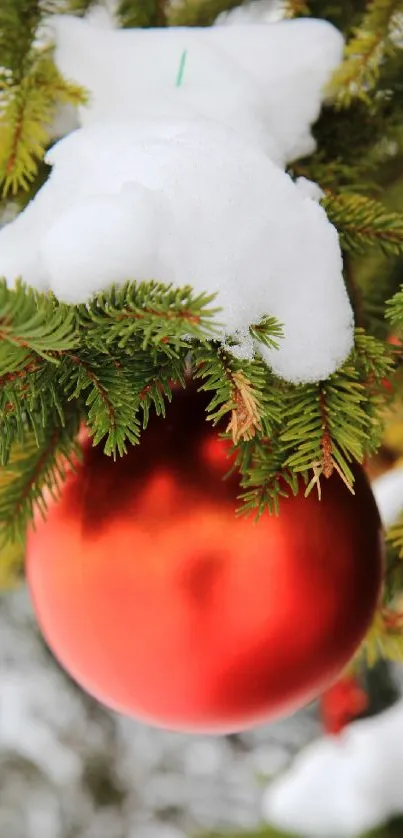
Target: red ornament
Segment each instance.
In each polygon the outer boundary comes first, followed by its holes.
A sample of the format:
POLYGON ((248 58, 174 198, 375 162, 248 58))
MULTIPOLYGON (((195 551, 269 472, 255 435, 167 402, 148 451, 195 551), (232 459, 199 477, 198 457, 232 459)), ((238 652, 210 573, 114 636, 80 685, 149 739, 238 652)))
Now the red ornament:
POLYGON ((110 707, 156 725, 186 731, 222 733, 244 729, 288 713, 317 696, 337 677, 357 648, 370 623, 380 592, 382 568, 381 527, 375 502, 363 470, 355 466, 355 497, 349 492, 337 474, 323 483, 321 503, 314 492, 282 500, 279 518, 265 513, 260 519, 235 517, 239 484, 237 476, 222 480, 229 467, 228 447, 205 420, 206 397, 190 388, 176 393, 164 419, 152 415, 141 444, 116 462, 85 441, 83 465, 68 475, 60 501, 50 501, 46 523, 38 514, 35 531, 30 530, 27 546, 27 575, 40 626, 58 659, 81 686, 110 707))
POLYGON ((329 734, 337 735, 352 721, 367 709, 368 705, 368 696, 354 676, 344 676, 321 696, 320 703, 320 710, 325 731, 329 734))

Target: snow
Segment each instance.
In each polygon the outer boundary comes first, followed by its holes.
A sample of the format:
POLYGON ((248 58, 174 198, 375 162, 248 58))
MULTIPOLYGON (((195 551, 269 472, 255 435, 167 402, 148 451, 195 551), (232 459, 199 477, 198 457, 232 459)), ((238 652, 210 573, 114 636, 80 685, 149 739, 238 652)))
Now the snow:
POLYGON ((261 346, 262 354, 278 375, 297 381, 326 377, 345 357, 351 346, 352 315, 341 275, 342 265, 338 238, 322 207, 302 193, 292 180, 263 154, 220 126, 199 121, 179 123, 164 120, 93 124, 62 139, 47 156, 54 169, 50 178, 26 211, 0 233, 0 271, 10 279, 21 272, 28 283, 42 289, 51 288, 59 299, 72 303, 83 302, 113 281, 156 279, 181 285, 191 284, 196 291, 218 291, 217 303, 223 307, 224 337, 239 331, 241 343, 250 355, 254 345, 244 333, 267 312, 284 324, 285 336, 278 351, 261 346))
POLYGON ((82 302, 93 292, 114 282, 123 283, 129 275, 143 278, 162 276, 167 283, 174 275, 169 273, 168 260, 161 257, 164 246, 163 239, 166 234, 165 222, 169 225, 171 219, 162 202, 157 201, 154 191, 134 182, 125 183, 119 194, 91 194, 68 208, 46 231, 39 249, 46 274, 52 278, 51 285, 57 297, 72 302, 82 302), (72 272, 74 276, 74 286, 69 282, 72 272))
POLYGON ((297 187, 299 188, 302 194, 314 201, 320 202, 325 195, 325 193, 318 184, 311 181, 304 177, 298 177, 295 182, 297 187))
POLYGON ((63 74, 81 84, 91 92, 91 105, 80 109, 82 125, 101 119, 159 116, 186 118, 196 116, 217 120, 269 153, 272 159, 281 164, 314 151, 315 146, 309 128, 319 115, 323 88, 342 57, 343 41, 341 33, 327 21, 306 19, 279 22, 271 25, 257 24, 251 25, 120 30, 102 29, 77 18, 55 16, 56 38, 56 63, 63 74), (185 52, 186 62, 182 83, 178 86, 179 69, 185 52))
POLYGON ((117 12, 117 2, 115 2, 104 0, 105 5, 98 5, 96 4, 90 7, 85 16, 85 19, 93 26, 109 29, 116 28, 118 25, 117 12))
POLYGON ((198 737, 158 730, 109 712, 80 690, 59 668, 41 641, 26 592, 22 589, 0 598, 0 838, 126 838, 183 838, 187 836, 254 829, 258 826, 261 789, 258 773, 278 770, 289 764, 294 754, 317 735, 320 724, 312 708, 302 710, 293 718, 246 732, 236 737, 198 737), (110 783, 117 792, 116 798, 104 799, 110 783))
POLYGON ((372 482, 372 488, 384 527, 387 528, 394 524, 403 511, 403 466, 398 466, 387 472, 372 482))
POLYGON ((216 21, 216 25, 232 25, 260 23, 271 23, 281 21, 285 16, 285 4, 280 0, 252 0, 252 2, 247 2, 231 10, 222 12, 218 17, 216 21))
POLYGON ((324 737, 308 746, 296 759, 288 772, 274 780, 264 794, 262 806, 264 819, 273 826, 311 838, 352 838, 387 822, 392 815, 403 814, 402 780, 403 770, 403 751, 401 745, 403 737, 403 700, 392 708, 377 716, 351 724, 337 737, 324 737))
POLYGON ((49 143, 79 128, 79 121, 77 111, 77 109, 72 105, 68 103, 63 105, 59 105, 50 124, 46 126, 49 143))
POLYGON ((58 18, 56 59, 61 72, 90 89, 90 106, 79 110, 83 127, 56 143, 45 158, 53 168, 51 176, 25 211, 0 232, 0 272, 11 285, 19 274, 29 284, 41 290, 52 290, 58 299, 71 303, 85 302, 98 291, 126 280, 155 280, 180 286, 191 284, 195 291, 217 293, 221 326, 219 337, 226 346, 230 335, 238 340, 232 351, 238 358, 251 358, 257 348, 277 375, 296 383, 326 378, 344 361, 353 344, 353 316, 343 281, 341 252, 337 233, 319 203, 320 188, 300 178, 296 185, 284 171, 285 162, 314 148, 309 126, 319 113, 322 87, 341 57, 342 35, 327 22, 311 20, 287 21, 270 25, 218 26, 207 29, 117 30, 75 18, 58 18), (284 336, 277 351, 252 341, 248 328, 267 314, 274 316, 283 324, 284 336))

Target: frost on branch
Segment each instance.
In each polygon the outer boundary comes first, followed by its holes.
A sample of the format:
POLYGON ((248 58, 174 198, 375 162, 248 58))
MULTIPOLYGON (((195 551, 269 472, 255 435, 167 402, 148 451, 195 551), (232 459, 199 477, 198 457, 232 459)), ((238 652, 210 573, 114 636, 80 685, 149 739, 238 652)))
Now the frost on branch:
POLYGON ((11 284, 18 275, 35 288, 52 289, 59 300, 72 303, 86 301, 96 292, 128 279, 155 280, 180 286, 191 284, 196 291, 217 293, 223 343, 235 335, 237 357, 251 358, 256 347, 248 329, 265 315, 275 316, 283 326, 284 336, 277 350, 259 344, 259 350, 278 375, 295 382, 325 379, 344 361, 352 346, 352 314, 343 281, 341 252, 337 234, 312 192, 294 184, 283 168, 286 162, 313 149, 310 125, 319 112, 322 87, 341 57, 342 40, 337 30, 322 21, 290 21, 271 25, 186 29, 113 31, 94 27, 77 19, 59 19, 56 57, 60 71, 90 90, 90 105, 79 112, 83 127, 55 145, 46 158, 53 167, 51 177, 25 211, 0 233, 0 271, 11 284))

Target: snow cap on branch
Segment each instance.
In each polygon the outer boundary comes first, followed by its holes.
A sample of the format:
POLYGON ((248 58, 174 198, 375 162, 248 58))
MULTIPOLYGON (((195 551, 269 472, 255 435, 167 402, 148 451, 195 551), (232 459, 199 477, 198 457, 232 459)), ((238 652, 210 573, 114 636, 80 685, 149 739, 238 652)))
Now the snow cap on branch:
POLYGON ((312 148, 309 125, 319 112, 321 88, 341 55, 341 35, 326 22, 305 20, 262 26, 115 31, 92 27, 79 19, 61 18, 58 23, 57 59, 62 72, 90 88, 91 104, 80 113, 84 126, 55 145, 46 158, 53 167, 52 175, 25 211, 0 233, 0 273, 12 283, 18 275, 35 288, 52 289, 59 300, 74 303, 87 301, 94 293, 126 280, 155 280, 218 295, 223 343, 232 335, 238 337, 237 357, 251 357, 255 347, 248 329, 266 314, 278 318, 285 332, 278 351, 259 344, 259 350, 278 375, 295 382, 325 379, 344 361, 352 346, 353 318, 343 280, 341 252, 337 233, 311 190, 295 185, 279 164, 312 148))
POLYGON ((337 737, 325 737, 311 744, 296 759, 291 769, 269 786, 263 798, 263 814, 266 821, 279 828, 312 838, 353 838, 386 823, 391 817, 403 813, 402 781, 403 765, 403 752, 401 746, 403 731, 403 702, 399 701, 394 707, 377 716, 352 723, 337 737))
POLYGON ((286 16, 285 0, 250 0, 250 2, 246 1, 239 6, 236 6, 231 10, 221 12, 215 22, 218 25, 238 25, 260 23, 273 23, 283 20, 286 16))
POLYGON ((402 466, 398 466, 385 473, 379 477, 373 482, 372 487, 384 527, 387 528, 396 523, 403 510, 403 470, 402 466))
POLYGON ((80 109, 82 125, 105 119, 165 116, 182 119, 201 117, 216 120, 265 150, 273 160, 281 165, 312 152, 315 146, 310 130, 320 111, 323 89, 342 58, 344 38, 335 27, 323 20, 301 19, 270 24, 152 29, 112 30, 98 28, 78 18, 55 16, 52 20, 56 29, 56 62, 60 72, 87 88, 91 93, 90 105, 80 109))

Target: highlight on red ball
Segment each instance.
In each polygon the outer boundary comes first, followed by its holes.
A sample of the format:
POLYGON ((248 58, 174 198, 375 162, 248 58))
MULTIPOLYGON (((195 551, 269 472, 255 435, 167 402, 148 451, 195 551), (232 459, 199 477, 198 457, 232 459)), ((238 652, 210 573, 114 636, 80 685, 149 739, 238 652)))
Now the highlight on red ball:
POLYGON ((280 515, 238 516, 240 481, 236 473, 223 480, 231 465, 227 455, 230 446, 206 420, 206 396, 191 386, 174 393, 165 418, 152 414, 141 442, 115 461, 100 449, 87 448, 82 466, 70 474, 59 499, 50 498, 46 522, 39 513, 27 539, 27 578, 39 624, 55 656, 81 687, 107 706, 142 721, 176 731, 222 734, 246 729, 290 713, 323 693, 338 677, 357 650, 372 620, 380 592, 382 572, 381 521, 364 469, 354 465, 355 495, 351 494, 337 473, 323 483, 321 502, 313 491, 306 499, 303 491, 281 500, 280 515))

